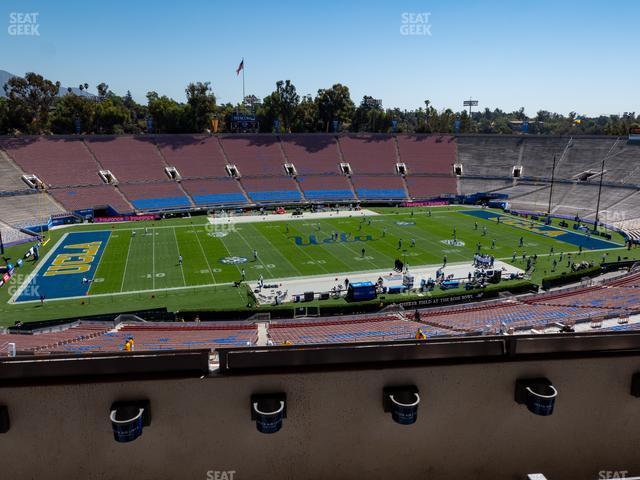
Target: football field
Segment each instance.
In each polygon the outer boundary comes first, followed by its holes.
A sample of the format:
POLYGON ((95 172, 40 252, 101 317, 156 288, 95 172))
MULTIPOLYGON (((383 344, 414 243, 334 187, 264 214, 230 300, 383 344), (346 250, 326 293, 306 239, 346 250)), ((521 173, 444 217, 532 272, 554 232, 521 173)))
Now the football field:
POLYGON ((261 221, 212 225, 205 216, 179 220, 83 226, 65 230, 13 296, 11 302, 36 302, 43 296, 48 300, 123 295, 132 293, 194 289, 228 284, 242 280, 255 280, 262 276, 265 280, 341 273, 390 270, 397 258, 411 266, 442 265, 446 259, 447 263, 470 262, 478 249, 523 269, 523 254, 544 256, 579 251, 604 251, 623 247, 621 235, 615 233, 611 242, 555 225, 546 225, 495 211, 467 208, 397 210, 389 208, 362 217, 357 215, 332 218, 316 218, 307 214, 299 220, 261 221))

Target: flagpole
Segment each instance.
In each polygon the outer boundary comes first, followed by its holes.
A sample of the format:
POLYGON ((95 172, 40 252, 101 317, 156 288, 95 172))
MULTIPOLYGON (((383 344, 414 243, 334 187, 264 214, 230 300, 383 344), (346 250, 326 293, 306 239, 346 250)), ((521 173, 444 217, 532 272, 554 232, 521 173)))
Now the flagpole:
POLYGON ((242 102, 243 104, 245 97, 245 74, 244 57, 242 60, 243 69, 242 67, 242 71, 243 79, 242 77, 243 83, 242 81, 243 88, 242 93, 243 91, 242 98, 241 104, 242 102))

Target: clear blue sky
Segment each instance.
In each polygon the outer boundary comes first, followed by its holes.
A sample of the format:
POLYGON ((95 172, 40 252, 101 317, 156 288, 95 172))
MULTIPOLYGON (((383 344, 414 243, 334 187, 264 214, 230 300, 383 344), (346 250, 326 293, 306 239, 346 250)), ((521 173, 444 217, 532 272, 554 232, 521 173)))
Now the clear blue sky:
POLYGON ((185 85, 191 81, 210 81, 220 102, 240 101, 242 84, 234 72, 241 58, 245 57, 247 92, 263 97, 271 92, 277 79, 292 79, 301 95, 341 82, 348 85, 356 103, 366 94, 383 100, 384 107, 417 108, 428 97, 436 108, 459 108, 463 99, 472 96, 480 101, 480 107, 498 107, 508 111, 524 106, 530 116, 540 109, 587 114, 639 111, 637 90, 640 68, 635 52, 640 4, 637 0, 591 1, 587 0, 405 1, 345 0, 303 1, 158 1, 119 0, 95 1, 1 0, 0 8, 3 30, 0 36, 0 68, 20 75, 32 70, 70 86, 88 82, 93 90, 103 80, 119 95, 129 89, 139 102, 150 89, 183 101, 185 85), (9 36, 10 12, 38 12, 39 36, 9 36), (401 35, 402 13, 430 13, 428 20, 431 35, 401 35))

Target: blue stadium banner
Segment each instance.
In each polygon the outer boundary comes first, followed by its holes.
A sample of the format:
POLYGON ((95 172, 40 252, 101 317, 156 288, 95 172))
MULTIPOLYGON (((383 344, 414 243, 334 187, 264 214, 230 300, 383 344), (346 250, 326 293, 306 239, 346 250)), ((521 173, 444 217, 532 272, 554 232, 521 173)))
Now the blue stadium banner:
POLYGON ((461 125, 461 121, 460 119, 456 119, 454 122, 454 129, 455 133, 459 133, 460 131, 461 125))
POLYGON ((333 128, 333 132, 338 132, 339 123, 338 120, 333 120, 332 122, 333 128))
POLYGON ((80 134, 81 130, 81 123, 80 118, 76 116, 74 119, 74 123, 76 134, 80 134))
POLYGON ((527 121, 523 121, 521 128, 522 133, 528 133, 529 129, 529 122, 527 121))
POLYGON ((391 123, 392 127, 392 131, 395 133, 397 131, 397 127, 398 121, 396 119, 392 119, 391 123))
POLYGON ((152 117, 148 116, 146 120, 147 129, 147 133, 152 133, 153 131, 153 121, 152 117))
POLYGON ((280 129, 280 122, 277 118, 273 123, 275 133, 279 133, 280 129))

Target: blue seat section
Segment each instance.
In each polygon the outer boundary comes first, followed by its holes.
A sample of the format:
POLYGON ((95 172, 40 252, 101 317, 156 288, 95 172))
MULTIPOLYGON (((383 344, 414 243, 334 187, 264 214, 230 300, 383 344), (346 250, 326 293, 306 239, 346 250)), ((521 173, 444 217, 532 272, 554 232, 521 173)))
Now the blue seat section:
POLYGON ((255 201, 262 201, 266 202, 279 201, 299 201, 301 198, 299 191, 295 190, 291 190, 289 191, 272 191, 252 192, 248 192, 250 197, 255 201))
POLYGON ((378 189, 358 188, 357 191, 358 196, 362 198, 377 198, 381 199, 398 198, 405 198, 406 195, 403 189, 378 189))
POLYGON ((307 199, 315 199, 350 200, 355 198, 351 190, 304 190, 305 195, 307 199))
POLYGON ((212 204, 216 203, 227 204, 235 204, 246 203, 246 200, 243 194, 239 192, 235 193, 224 193, 214 194, 192 195, 193 199, 196 204, 212 204))
POLYGON ((187 207, 191 205, 187 197, 183 196, 178 197, 150 198, 134 200, 131 201, 135 208, 140 209, 154 209, 174 207, 187 207))

